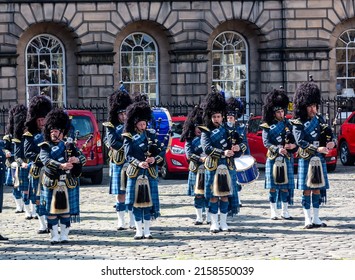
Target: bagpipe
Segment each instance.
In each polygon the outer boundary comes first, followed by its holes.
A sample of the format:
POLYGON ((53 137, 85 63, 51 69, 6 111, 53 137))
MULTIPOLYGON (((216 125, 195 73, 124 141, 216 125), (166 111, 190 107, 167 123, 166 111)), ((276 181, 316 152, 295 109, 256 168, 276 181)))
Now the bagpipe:
MULTIPOLYGON (((80 149, 80 153, 78 150, 76 146, 77 140, 79 135, 79 131, 76 131, 74 140, 70 137, 67 138, 65 142, 65 159, 67 162, 70 157, 79 157, 82 151, 93 137, 93 134, 90 134, 83 145, 80 149)), ((79 177, 81 175, 82 171, 82 164, 80 163, 73 163, 73 167, 70 171, 71 175, 75 177, 79 177)))

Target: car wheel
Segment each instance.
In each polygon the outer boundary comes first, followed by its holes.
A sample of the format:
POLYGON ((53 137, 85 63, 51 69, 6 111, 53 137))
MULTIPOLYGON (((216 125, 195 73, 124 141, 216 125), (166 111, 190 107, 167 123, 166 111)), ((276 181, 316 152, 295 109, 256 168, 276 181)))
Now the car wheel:
POLYGON ((164 162, 161 168, 161 176, 163 179, 167 179, 171 178, 171 174, 172 175, 168 170, 168 169, 165 159, 164 162))
POLYGON ((336 164, 329 164, 331 165, 327 165, 327 171, 330 172, 334 172, 336 168, 336 164))
POLYGON ((101 184, 103 179, 103 169, 101 169, 92 176, 91 175, 91 180, 92 184, 98 185, 96 184, 101 184))
POLYGON ((353 156, 351 156, 350 151, 346 142, 345 141, 341 143, 339 150, 340 155, 339 156, 341 161, 343 165, 347 166, 349 165, 353 165, 355 160, 353 156))

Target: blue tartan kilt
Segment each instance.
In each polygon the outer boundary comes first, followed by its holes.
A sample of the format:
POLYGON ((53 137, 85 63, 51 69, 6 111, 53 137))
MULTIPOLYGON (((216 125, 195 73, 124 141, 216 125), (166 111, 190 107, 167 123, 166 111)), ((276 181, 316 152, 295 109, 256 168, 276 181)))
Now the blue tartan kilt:
POLYGON ((324 190, 329 189, 329 183, 327 173, 327 169, 325 160, 323 155, 316 155, 320 157, 324 176, 325 186, 318 188, 310 188, 306 186, 308 168, 309 166, 310 159, 307 160, 300 158, 298 162, 298 172, 297 185, 297 189, 304 190, 313 190, 317 189, 324 190))
POLYGON ((5 185, 9 186, 13 186, 13 181, 11 173, 11 168, 6 168, 6 174, 5 185))
POLYGON ((270 160, 268 157, 265 166, 265 186, 264 184, 265 189, 272 189, 270 188, 277 189, 294 189, 295 187, 294 174, 294 160, 291 156, 290 160, 286 159, 288 182, 287 184, 276 184, 274 183, 273 172, 273 165, 274 167, 275 160, 270 160))
MULTIPOLYGON (((151 211, 151 215, 155 218, 159 217, 160 215, 160 205, 158 189, 158 178, 152 178, 149 174, 147 169, 145 172, 145 176, 147 176, 149 181, 150 188, 152 201, 153 205, 151 211)), ((143 174, 145 170, 141 169, 140 169, 138 173, 137 177, 133 178, 128 177, 127 184, 125 203, 125 204, 129 205, 133 205, 135 200, 135 189, 136 181, 138 176, 143 174)))
POLYGON ((189 171, 188 177, 187 190, 187 195, 192 196, 196 195, 194 193, 194 188, 196 181, 197 176, 197 172, 195 172, 189 171))
POLYGON ((20 186, 19 184, 20 191, 28 191, 29 185, 29 168, 19 168, 19 175, 18 173, 19 178, 20 186))
MULTIPOLYGON (((79 199, 80 189, 79 184, 74 188, 68 188, 68 197, 70 209, 70 214, 72 222, 74 222, 79 221, 80 207, 79 208, 80 203, 79 199)), ((51 214, 50 212, 51 200, 52 202, 53 189, 50 189, 46 187, 42 187, 41 189, 40 204, 39 211, 39 215, 47 215, 45 216, 52 215, 57 216, 57 214, 51 214)), ((66 214, 62 214, 60 215, 64 215, 66 214)))
POLYGON ((235 170, 230 171, 230 172, 232 184, 232 195, 228 197, 230 198, 227 200, 229 200, 228 213, 231 215, 238 214, 240 209, 239 206, 239 195, 238 193, 240 185, 237 182, 237 174, 235 170))
POLYGON ((118 165, 114 163, 110 162, 110 177, 109 194, 117 195, 118 194, 125 194, 126 192, 127 191, 120 190, 121 184, 121 172, 123 165, 118 165))
POLYGON ((29 192, 28 196, 32 203, 35 203, 35 201, 40 199, 39 195, 38 197, 37 194, 37 190, 39 182, 39 179, 35 179, 31 176, 29 176, 29 181, 28 188, 29 192))

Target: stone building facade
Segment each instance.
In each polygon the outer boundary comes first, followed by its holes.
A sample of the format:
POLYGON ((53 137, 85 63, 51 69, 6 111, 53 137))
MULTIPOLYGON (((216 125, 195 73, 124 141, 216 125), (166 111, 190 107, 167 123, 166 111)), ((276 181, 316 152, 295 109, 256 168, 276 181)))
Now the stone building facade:
POLYGON ((129 58, 126 62, 135 63, 128 51, 124 57, 124 42, 128 42, 132 34, 145 35, 154 42, 153 55, 146 54, 147 60, 141 69, 126 64, 129 73, 137 72, 142 81, 153 80, 152 84, 147 83, 155 97, 156 102, 196 102, 210 91, 211 85, 220 81, 231 86, 232 95, 239 95, 247 100, 262 100, 265 93, 282 85, 291 97, 297 86, 311 75, 320 86, 323 97, 334 96, 348 88, 352 88, 352 59, 353 49, 352 42, 355 25, 355 0, 295 0, 191 1, 50 1, 0 1, 0 105, 11 106, 17 102, 26 104, 30 95, 31 78, 41 71, 40 61, 32 66, 30 56, 35 57, 37 52, 30 49, 37 36, 48 36, 59 43, 63 57, 62 66, 46 65, 47 70, 60 69, 60 81, 51 81, 60 93, 59 99, 66 105, 85 105, 106 103, 107 96, 115 89, 119 88, 121 79, 129 85, 130 79, 125 80, 123 57, 129 58), (224 48, 228 42, 228 36, 235 35, 243 47, 228 53, 237 56, 241 54, 245 57, 239 61, 241 68, 235 68, 235 60, 230 63, 218 53, 218 38, 225 35, 224 48), (222 74, 232 68, 233 74, 222 74), (342 36, 347 42, 340 44, 342 36), (145 77, 148 68, 151 76, 145 77), (36 71, 30 67, 40 67, 36 71))

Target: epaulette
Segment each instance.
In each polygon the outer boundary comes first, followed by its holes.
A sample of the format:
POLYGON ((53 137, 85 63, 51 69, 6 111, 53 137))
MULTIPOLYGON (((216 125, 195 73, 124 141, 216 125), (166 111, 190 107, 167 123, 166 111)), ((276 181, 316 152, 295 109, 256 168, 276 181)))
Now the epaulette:
POLYGON ((271 127, 265 122, 259 125, 259 126, 264 129, 268 129, 271 127))
POLYGON ((105 122, 104 121, 103 126, 108 127, 114 128, 114 125, 110 122, 105 122))
POLYGON ((6 134, 8 135, 4 135, 3 138, 3 140, 10 141, 11 141, 11 139, 10 135, 6 134))
POLYGON ((122 133, 122 137, 126 137, 127 138, 132 139, 132 134, 128 132, 124 132, 126 133, 122 133))
POLYGON ((30 137, 34 136, 28 131, 24 133, 23 136, 30 137))
POLYGON ((45 141, 38 144, 39 147, 46 145, 50 146, 48 145, 50 145, 49 142, 45 141))
POLYGON ((198 126, 199 129, 204 132, 210 132, 209 128, 205 126, 198 126))
POLYGON ((289 122, 293 125, 302 125, 303 124, 300 119, 290 119, 289 122))
POLYGON ((21 143, 21 140, 17 139, 18 138, 13 138, 12 141, 14 143, 21 143))

